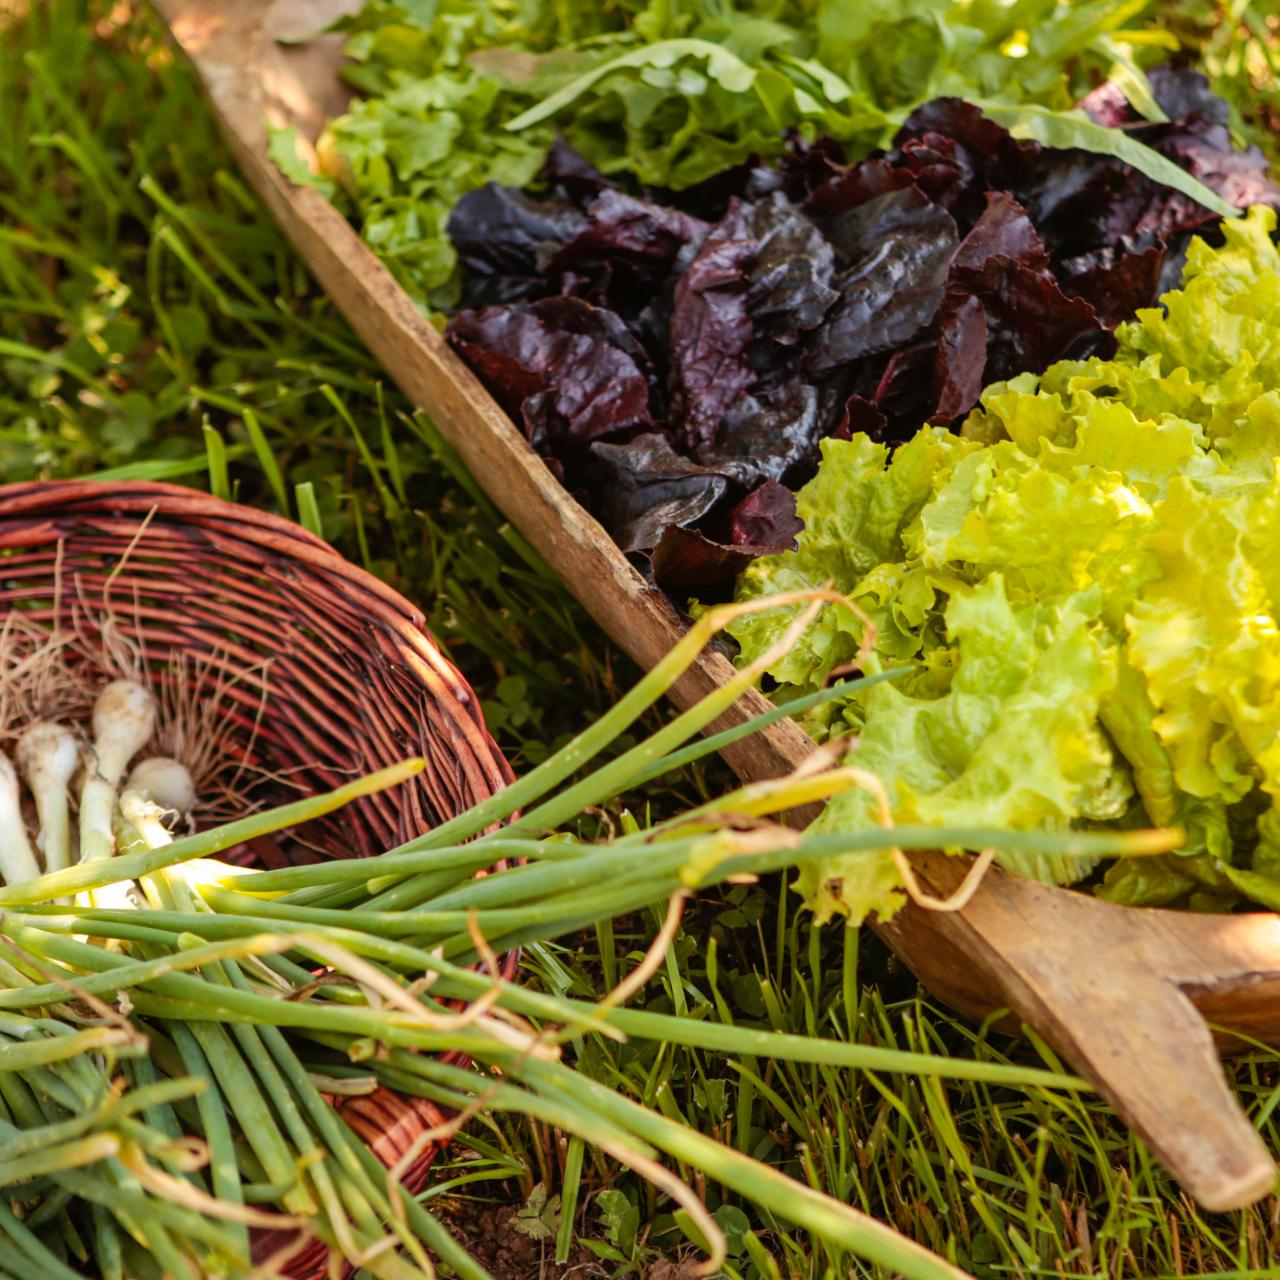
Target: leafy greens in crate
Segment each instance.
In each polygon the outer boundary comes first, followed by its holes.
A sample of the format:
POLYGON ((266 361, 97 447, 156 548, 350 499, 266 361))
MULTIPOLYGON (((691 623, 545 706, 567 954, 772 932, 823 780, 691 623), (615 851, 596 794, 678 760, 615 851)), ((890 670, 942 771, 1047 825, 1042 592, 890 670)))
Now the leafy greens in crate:
POLYGON ((1066 112, 1081 95, 1109 76, 1153 120, 1160 117, 1138 62, 1177 44, 1167 33, 1143 28, 1150 0, 860 0, 626 0, 605 6, 544 0, 478 4, 471 0, 370 0, 358 13, 334 25, 347 34, 348 78, 363 97, 329 128, 320 148, 326 169, 350 194, 361 231, 418 303, 435 310, 456 302, 454 257, 444 224, 458 198, 488 181, 522 187, 535 178, 557 133, 602 171, 649 185, 687 187, 755 154, 774 159, 783 152, 783 132, 794 127, 808 140, 828 134, 858 157, 887 142, 902 119, 926 100, 947 94, 992 103, 1028 138, 1071 134, 1075 145, 1094 146, 1100 139, 1066 112))
MULTIPOLYGON (((821 439, 860 431, 891 444, 908 438, 922 422, 952 423, 973 407, 984 384, 1074 357, 1113 352, 1113 328, 1177 281, 1188 237, 1217 221, 1217 212, 1177 187, 1153 181, 1113 156, 1021 140, 969 103, 939 98, 913 111, 887 151, 850 165, 836 140, 795 138, 776 166, 754 157, 677 192, 637 194, 606 177, 561 141, 551 149, 539 195, 489 184, 461 198, 448 225, 464 272, 463 307, 448 324, 448 339, 626 551, 650 555, 657 582, 674 593, 704 590, 729 580, 755 555, 789 547, 799 527, 791 490, 813 474, 821 439)), ((1143 122, 1112 85, 1096 90, 1084 102, 1094 120, 1145 144, 1180 177, 1198 178, 1230 205, 1280 201, 1260 153, 1233 149, 1224 106, 1193 72, 1161 69, 1150 77, 1165 123, 1143 122)))

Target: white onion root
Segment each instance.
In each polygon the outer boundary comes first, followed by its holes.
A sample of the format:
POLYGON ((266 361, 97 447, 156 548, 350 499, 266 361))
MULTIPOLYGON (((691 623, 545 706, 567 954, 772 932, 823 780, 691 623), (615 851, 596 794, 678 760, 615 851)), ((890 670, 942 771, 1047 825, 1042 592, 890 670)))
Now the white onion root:
POLYGON ((7 755, 0 753, 0 871, 7 885, 14 885, 39 877, 40 869, 26 830, 22 814, 18 774, 12 762, 7 755))
POLYGON ((66 726, 47 721, 35 721, 23 733, 16 746, 17 763, 35 800, 39 824, 36 846, 44 856, 45 871, 61 870, 71 864, 71 842, 69 787, 79 764, 79 752, 75 734, 66 726))

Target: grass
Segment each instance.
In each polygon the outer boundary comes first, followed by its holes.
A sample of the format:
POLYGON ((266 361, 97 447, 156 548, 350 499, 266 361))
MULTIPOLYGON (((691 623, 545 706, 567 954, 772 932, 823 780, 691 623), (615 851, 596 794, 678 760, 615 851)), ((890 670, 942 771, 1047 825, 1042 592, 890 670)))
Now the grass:
POLYGON ((1261 147, 1274 160, 1280 156, 1280 0, 1178 0, 1172 4, 1152 6, 1164 23, 1176 33, 1207 73, 1215 90, 1227 99, 1232 111, 1232 124, 1243 139, 1261 147))
MULTIPOLYGON (((521 772, 612 703, 637 675, 539 563, 373 365, 244 187, 191 82, 144 9, 99 0, 0 1, 0 474, 6 479, 90 474, 179 479, 298 517, 425 607, 433 630, 480 693, 494 733, 521 772)), ((722 1058, 672 1044, 619 1046, 588 1039, 577 1050, 586 1070, 892 1223, 980 1276, 1273 1276, 1280 1243, 1275 1200, 1243 1213, 1205 1217, 1179 1195, 1145 1150, 1094 1097, 722 1058)), ((815 929, 777 879, 708 896, 691 906, 663 973, 648 988, 648 1007, 691 1017, 843 1036, 860 1042, 1025 1062, 1049 1057, 953 1018, 934 1006, 871 935, 815 929)), ((679 1224, 649 1188, 539 1124, 490 1116, 475 1124, 432 1188, 432 1207, 464 1229, 492 1205, 504 1205, 503 1230, 533 1244, 550 1271, 558 1253, 583 1274, 670 1276, 689 1248, 679 1224)), ((585 996, 617 981, 650 941, 656 921, 641 915, 563 944, 533 947, 524 959, 526 981, 557 993, 585 996)), ((848 1263, 769 1221, 755 1221, 710 1185, 702 1189, 734 1245, 731 1276, 846 1276, 848 1263)), ((1239 1093, 1275 1151, 1279 1149, 1280 1058, 1262 1051, 1231 1066, 1239 1093)), ((726 780, 721 765, 705 762, 652 782, 626 806, 639 822, 711 793, 726 780)), ((1184 5, 1228 71, 1240 29, 1270 57, 1272 5, 1239 6, 1229 31, 1209 5, 1184 5)), ((1251 42, 1248 65, 1270 75, 1251 42)))

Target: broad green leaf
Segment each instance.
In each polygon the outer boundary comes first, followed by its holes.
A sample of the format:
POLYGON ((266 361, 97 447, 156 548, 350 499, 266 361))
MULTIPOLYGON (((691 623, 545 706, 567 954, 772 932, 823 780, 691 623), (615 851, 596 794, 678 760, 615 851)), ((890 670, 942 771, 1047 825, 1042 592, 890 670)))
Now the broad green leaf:
POLYGON ((685 38, 664 41, 620 55, 590 70, 506 124, 508 131, 517 132, 550 119, 585 94, 602 79, 618 71, 650 67, 660 69, 671 68, 683 58, 697 58, 706 62, 708 75, 726 91, 743 94, 752 87, 756 73, 752 68, 721 46, 701 39, 685 38))
POLYGON ((302 154, 300 136, 295 128, 268 125, 268 156, 287 178, 296 185, 311 187, 327 197, 333 197, 337 188, 331 179, 314 171, 302 154))
POLYGON ((1109 37, 1101 37, 1096 46, 1114 60, 1107 78, 1119 88, 1130 105, 1147 120, 1156 123, 1168 123, 1168 117, 1155 98, 1146 74, 1136 62, 1129 51, 1121 42, 1109 37))
POLYGON ((1223 217, 1238 217, 1240 212, 1172 161, 1119 130, 1097 124, 1081 110, 1059 111, 1032 104, 1010 105, 989 101, 977 101, 986 116, 1009 130, 1014 137, 1058 148, 1078 148, 1115 157, 1157 182, 1174 188, 1223 217))

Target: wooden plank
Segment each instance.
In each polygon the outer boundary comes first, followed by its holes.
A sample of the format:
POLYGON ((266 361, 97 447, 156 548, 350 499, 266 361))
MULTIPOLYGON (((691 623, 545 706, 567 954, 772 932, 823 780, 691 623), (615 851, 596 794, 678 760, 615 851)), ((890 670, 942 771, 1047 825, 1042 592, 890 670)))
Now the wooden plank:
MULTIPOLYGON (((935 993, 973 1015, 1010 1008, 1093 1081, 1185 1186, 1209 1209, 1224 1210, 1255 1201, 1275 1186, 1276 1165, 1227 1088, 1202 1012, 1226 1030, 1280 1042, 1280 918, 1267 914, 1211 917, 1125 909, 994 871, 963 910, 946 912, 909 907, 880 931, 935 993)), ((293 124, 310 139, 343 101, 332 39, 283 48, 274 37, 305 34, 354 1, 156 0, 177 40, 191 58, 243 170, 315 275, 407 397, 429 413, 488 493, 619 645, 643 665, 652 666, 683 633, 679 613, 631 567, 595 520, 574 501, 338 212, 316 191, 289 184, 266 155, 266 123, 293 124)), ((797 725, 783 722, 725 753, 743 779, 777 776, 803 761, 812 745, 797 725)), ((724 656, 710 652, 672 694, 684 706, 724 683, 733 668, 724 656)), ((939 855, 921 860, 921 880, 930 891, 945 895, 963 873, 964 863, 939 855)), ((753 694, 724 717, 729 724, 765 709, 765 700, 753 694)))
MULTIPOLYGON (((1193 1196, 1209 1209, 1220 1211, 1251 1203, 1276 1188, 1275 1163, 1241 1111, 1223 1075, 1205 1016, 1223 1028, 1221 1049, 1246 1048, 1229 1030, 1272 1042, 1280 1041, 1280 917, 1269 913, 1212 916, 1121 907, 1078 893, 1051 888, 995 870, 963 912, 904 910, 881 932, 934 994, 975 1017, 1010 1007, 1096 1086, 1193 1196)), ((929 892, 943 897, 956 889, 966 869, 963 861, 938 854, 921 860, 917 872, 929 892)))

